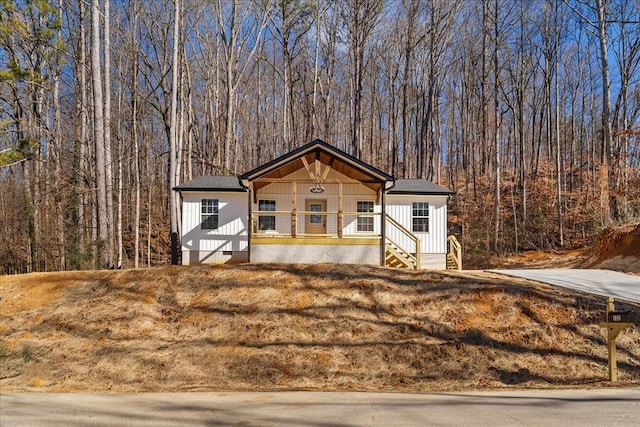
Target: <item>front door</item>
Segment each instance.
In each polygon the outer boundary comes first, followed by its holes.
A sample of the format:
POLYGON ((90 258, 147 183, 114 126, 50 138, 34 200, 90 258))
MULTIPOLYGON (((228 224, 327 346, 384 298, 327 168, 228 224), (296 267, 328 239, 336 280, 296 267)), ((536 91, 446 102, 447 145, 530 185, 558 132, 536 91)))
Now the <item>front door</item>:
POLYGON ((326 215, 319 214, 325 212, 326 212, 326 200, 320 200, 306 199, 306 211, 312 213, 306 215, 305 224, 306 234, 326 234, 326 215))

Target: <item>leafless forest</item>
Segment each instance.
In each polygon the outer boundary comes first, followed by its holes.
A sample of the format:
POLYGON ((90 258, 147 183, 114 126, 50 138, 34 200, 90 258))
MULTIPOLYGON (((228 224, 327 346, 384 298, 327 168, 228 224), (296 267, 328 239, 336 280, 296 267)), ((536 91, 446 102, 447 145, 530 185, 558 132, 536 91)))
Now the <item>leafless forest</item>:
POLYGON ((179 231, 179 202, 171 187, 202 174, 234 174, 243 172, 318 137, 399 178, 425 177, 457 191, 450 204, 451 232, 461 237, 467 258, 474 259, 532 249, 571 247, 587 244, 604 225, 640 219, 640 0, 250 0, 130 0, 0 0, 0 274, 61 269, 139 267, 168 262, 170 231, 179 231))

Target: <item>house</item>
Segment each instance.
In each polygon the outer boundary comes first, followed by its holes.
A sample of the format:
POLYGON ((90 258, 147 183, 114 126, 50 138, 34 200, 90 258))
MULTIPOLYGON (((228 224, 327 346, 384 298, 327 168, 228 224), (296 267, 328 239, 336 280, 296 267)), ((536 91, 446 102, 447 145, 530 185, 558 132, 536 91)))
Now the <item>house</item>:
POLYGON ((239 176, 203 176, 174 187, 182 196, 182 264, 239 262, 314 263, 358 263, 424 269, 445 269, 447 265, 447 199, 453 192, 422 179, 396 179, 384 172, 320 140, 316 140, 239 176))

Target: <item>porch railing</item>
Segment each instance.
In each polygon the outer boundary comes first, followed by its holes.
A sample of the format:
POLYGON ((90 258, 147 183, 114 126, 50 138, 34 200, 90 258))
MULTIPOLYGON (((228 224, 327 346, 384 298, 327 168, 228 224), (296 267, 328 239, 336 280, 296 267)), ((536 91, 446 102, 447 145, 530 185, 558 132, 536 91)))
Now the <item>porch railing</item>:
POLYGON ((373 237, 381 235, 381 213, 343 212, 285 211, 252 211, 251 224, 253 234, 262 237, 339 237, 373 237))

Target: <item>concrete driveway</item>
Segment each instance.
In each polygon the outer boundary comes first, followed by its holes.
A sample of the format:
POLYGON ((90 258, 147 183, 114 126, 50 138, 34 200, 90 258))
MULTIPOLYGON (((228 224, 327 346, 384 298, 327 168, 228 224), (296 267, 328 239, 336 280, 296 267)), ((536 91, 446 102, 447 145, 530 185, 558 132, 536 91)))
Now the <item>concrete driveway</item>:
POLYGON ((293 392, 258 393, 98 394, 41 394, 33 393, 0 395, 0 426, 202 426, 225 425, 260 426, 511 426, 636 426, 640 425, 640 389, 593 389, 589 390, 531 390, 488 392, 433 393, 293 392))
POLYGON ((490 270, 490 272, 495 273, 528 279, 603 296, 627 301, 640 304, 640 277, 615 271, 599 269, 525 269, 523 270, 490 270))

